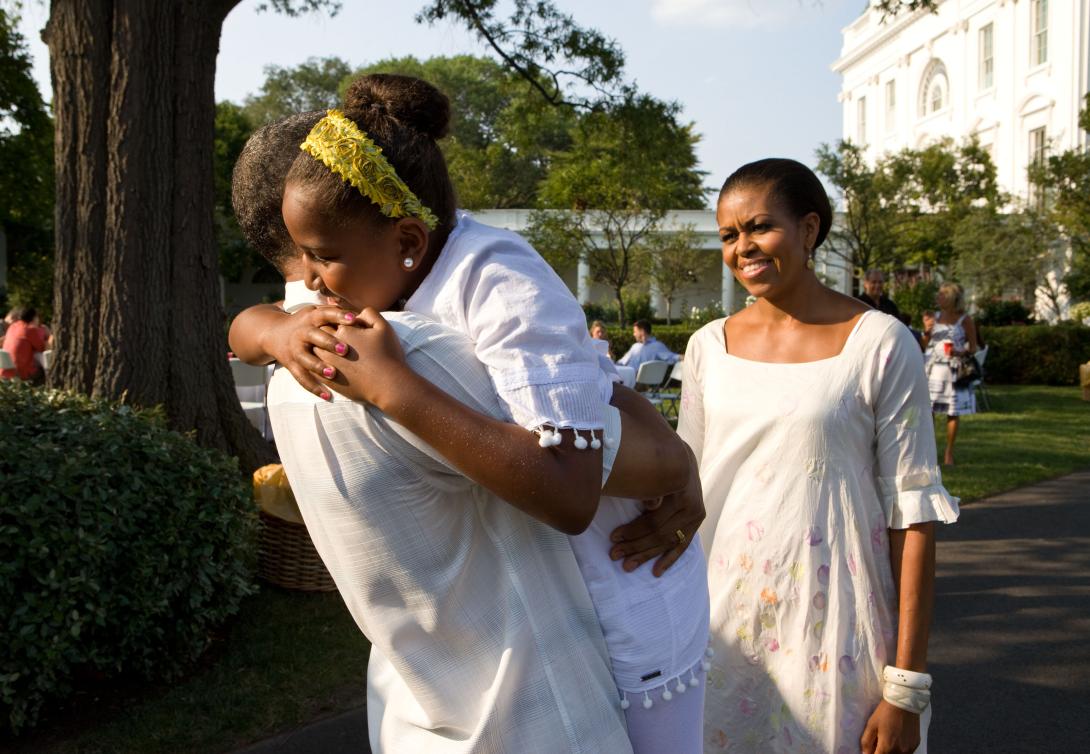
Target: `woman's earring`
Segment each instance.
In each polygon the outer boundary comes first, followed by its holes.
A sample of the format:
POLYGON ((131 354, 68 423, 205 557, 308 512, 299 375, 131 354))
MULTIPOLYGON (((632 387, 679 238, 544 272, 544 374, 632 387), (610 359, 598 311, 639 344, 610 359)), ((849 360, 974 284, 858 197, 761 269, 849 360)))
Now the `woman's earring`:
POLYGON ((808 256, 806 264, 807 268, 811 270, 815 269, 815 264, 813 256, 808 256))
POLYGON ((403 265, 407 270, 412 269, 414 265, 414 260, 410 257, 408 257, 403 260, 403 265))

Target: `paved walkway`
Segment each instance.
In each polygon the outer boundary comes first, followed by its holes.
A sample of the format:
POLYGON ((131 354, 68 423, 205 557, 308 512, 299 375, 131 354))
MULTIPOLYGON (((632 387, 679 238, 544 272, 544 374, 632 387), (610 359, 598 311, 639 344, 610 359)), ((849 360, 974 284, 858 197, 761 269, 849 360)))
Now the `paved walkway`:
MULTIPOLYGON (((1090 740, 1090 470, 969 504, 956 525, 940 529, 935 619, 930 648, 930 669, 935 678, 934 713, 928 749, 933 754, 1012 754, 1084 750, 1090 740)), ((360 708, 252 746, 240 754, 368 754, 365 712, 360 708)))

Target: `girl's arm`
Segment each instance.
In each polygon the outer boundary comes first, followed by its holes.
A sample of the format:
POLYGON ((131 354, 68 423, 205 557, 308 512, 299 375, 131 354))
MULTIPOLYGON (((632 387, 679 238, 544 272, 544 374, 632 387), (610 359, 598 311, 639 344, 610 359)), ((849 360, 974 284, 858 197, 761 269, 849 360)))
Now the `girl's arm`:
POLYGON ((287 368, 300 385, 312 393, 321 395, 328 390, 316 377, 321 374, 334 375, 323 370, 334 369, 314 356, 315 347, 335 353, 344 353, 348 348, 325 328, 355 322, 355 313, 332 306, 309 307, 290 315, 273 304, 259 304, 248 308, 237 315, 231 324, 228 337, 231 349, 239 359, 249 364, 262 365, 275 361, 287 368))
POLYGON ((337 335, 352 347, 345 359, 321 350, 322 358, 337 367, 337 375, 331 382, 340 388, 351 382, 353 395, 371 404, 429 444, 457 470, 524 512, 567 534, 578 534, 587 527, 595 514, 601 492, 602 451, 574 449, 574 432, 564 430, 562 445, 542 449, 536 435, 519 426, 486 416, 458 401, 407 367, 396 333, 374 309, 365 309, 360 315, 364 328, 339 328, 337 335))
MULTIPOLYGON (((932 616, 934 589, 935 555, 934 523, 929 522, 911 525, 908 529, 893 529, 889 530, 891 566, 899 597, 896 667, 917 672, 926 672, 928 639, 932 616)), ((916 750, 920 742, 919 715, 901 709, 883 700, 871 715, 861 739, 862 750, 866 754, 907 754, 916 750)))
POLYGON ((622 422, 622 440, 608 481, 603 490, 604 494, 617 497, 644 499, 659 498, 682 490, 689 481, 690 457, 687 447, 657 409, 643 396, 617 383, 610 403, 620 411, 622 422))

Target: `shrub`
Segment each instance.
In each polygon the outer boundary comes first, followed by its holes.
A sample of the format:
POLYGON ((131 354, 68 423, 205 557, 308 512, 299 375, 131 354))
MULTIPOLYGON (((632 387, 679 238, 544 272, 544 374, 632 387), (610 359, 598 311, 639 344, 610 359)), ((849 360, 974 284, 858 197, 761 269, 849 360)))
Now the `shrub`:
POLYGON ((134 674, 150 679, 172 679, 206 648, 211 629, 237 610, 241 598, 251 592, 256 523, 249 489, 232 458, 198 446, 191 438, 169 430, 161 413, 8 382, 0 384, 0 552, 0 602, 5 606, 0 628, 0 700, 13 732, 34 723, 44 702, 71 693, 76 676, 134 674))
POLYGON ((1072 321, 1086 325, 1090 325, 1090 302, 1079 302, 1070 307, 1069 315, 1072 321))
POLYGON ((652 321, 654 317, 654 309, 652 305, 650 294, 642 293, 644 294, 623 295, 627 324, 631 325, 635 321, 640 319, 652 321))
POLYGON ((720 301, 714 301, 703 307, 692 307, 685 319, 685 324, 694 331, 705 324, 716 319, 723 318, 726 314, 720 301))
POLYGON ((901 312, 909 316, 913 327, 922 328, 922 312, 937 310, 936 302, 939 283, 928 278, 919 278, 907 284, 900 284, 895 287, 890 296, 901 312))
POLYGON ((1007 300, 993 297, 982 305, 974 319, 978 324, 988 326, 1000 326, 1016 324, 1027 324, 1033 322, 1033 312, 1018 300, 1007 300))
POLYGON ((1090 327, 1063 325, 1058 326, 1034 325, 1030 326, 985 327, 980 330, 990 350, 985 364, 985 377, 988 382, 1007 384, 1028 384, 1073 385, 1078 383, 1078 366, 1090 359, 1090 327))

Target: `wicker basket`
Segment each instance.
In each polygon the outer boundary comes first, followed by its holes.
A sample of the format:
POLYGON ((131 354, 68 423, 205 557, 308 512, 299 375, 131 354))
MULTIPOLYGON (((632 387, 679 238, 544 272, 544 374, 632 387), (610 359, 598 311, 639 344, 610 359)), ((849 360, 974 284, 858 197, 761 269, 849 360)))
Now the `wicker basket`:
POLYGON ((259 576, 274 585, 290 590, 329 592, 337 589, 313 545, 305 525, 288 521, 260 511, 261 529, 259 543, 259 576))

